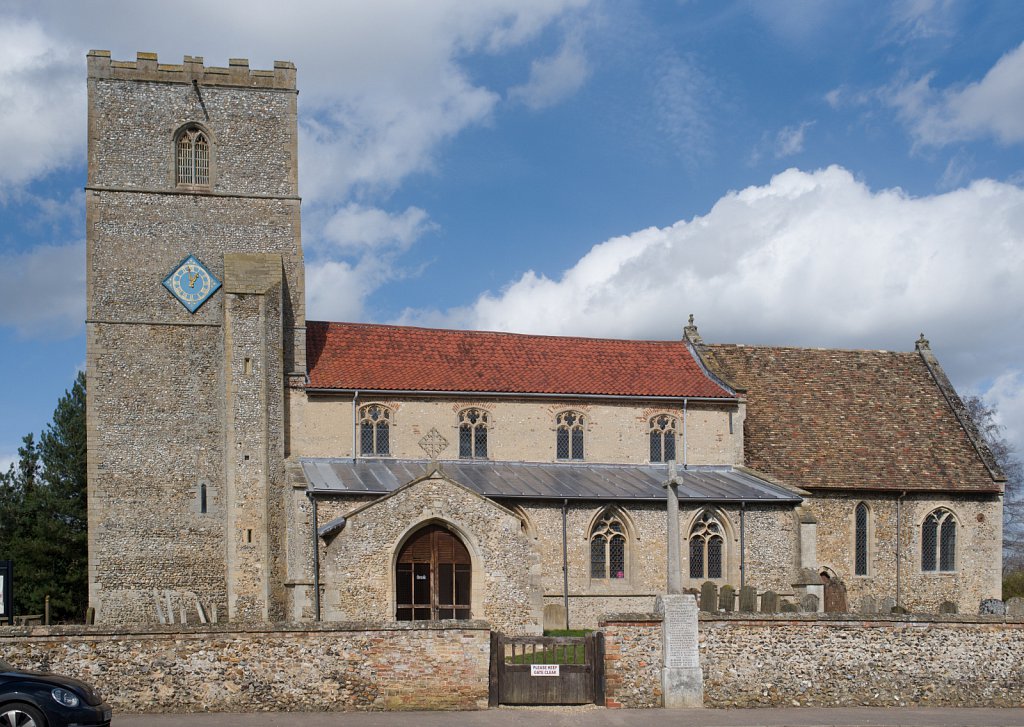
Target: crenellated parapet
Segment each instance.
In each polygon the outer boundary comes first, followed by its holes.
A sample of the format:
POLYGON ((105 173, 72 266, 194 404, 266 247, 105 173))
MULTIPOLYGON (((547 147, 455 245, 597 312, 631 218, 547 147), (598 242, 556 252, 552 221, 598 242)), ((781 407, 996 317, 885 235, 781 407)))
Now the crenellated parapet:
POLYGON ((202 56, 185 56, 181 64, 160 64, 156 53, 138 52, 135 61, 112 60, 110 50, 93 50, 88 53, 88 78, 93 79, 106 79, 185 84, 196 82, 203 86, 216 86, 287 90, 294 91, 296 87, 296 66, 290 61, 275 61, 273 70, 250 69, 248 59, 231 58, 227 68, 214 66, 206 67, 202 56))

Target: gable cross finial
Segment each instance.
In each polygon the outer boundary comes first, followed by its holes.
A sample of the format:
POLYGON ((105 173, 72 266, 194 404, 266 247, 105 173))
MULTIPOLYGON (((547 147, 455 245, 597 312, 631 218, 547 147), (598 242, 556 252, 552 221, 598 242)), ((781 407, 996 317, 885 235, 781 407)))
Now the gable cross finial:
POLYGON ((419 440, 419 445, 429 457, 432 460, 436 460, 441 453, 446 449, 449 443, 434 427, 424 437, 419 440))
POLYGON ((688 319, 688 323, 684 329, 684 339, 695 344, 701 344, 702 340, 700 336, 696 325, 695 324, 695 319, 694 314, 690 313, 688 319))
POLYGON ((927 340, 922 332, 919 338, 916 342, 915 346, 917 350, 926 349, 930 349, 930 342, 927 340))

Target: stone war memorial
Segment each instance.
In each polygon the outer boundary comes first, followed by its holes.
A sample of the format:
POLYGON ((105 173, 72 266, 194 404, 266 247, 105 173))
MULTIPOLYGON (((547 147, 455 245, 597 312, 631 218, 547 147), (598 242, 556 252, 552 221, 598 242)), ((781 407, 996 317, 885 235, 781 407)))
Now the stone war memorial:
POLYGON ((909 351, 831 350, 705 342, 692 317, 677 341, 610 340, 306 320, 297 159, 296 69, 285 61, 261 71, 236 58, 226 68, 206 67, 199 56, 164 65, 151 53, 126 62, 96 50, 88 55, 87 330, 90 600, 98 624, 119 625, 202 620, 233 623, 484 620, 507 635, 540 633, 544 624, 590 629, 609 613, 651 613, 666 588, 668 462, 678 462, 678 579, 704 611, 763 610, 774 603, 798 612, 879 610, 884 601, 913 613, 977 613, 982 600, 999 597, 1003 478, 923 335, 909 351))

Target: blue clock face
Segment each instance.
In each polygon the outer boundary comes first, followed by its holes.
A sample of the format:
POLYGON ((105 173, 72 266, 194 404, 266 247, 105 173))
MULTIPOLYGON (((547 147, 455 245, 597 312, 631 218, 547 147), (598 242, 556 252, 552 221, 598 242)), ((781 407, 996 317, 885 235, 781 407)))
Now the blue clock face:
POLYGON ((195 256, 189 255, 164 279, 163 284, 172 295, 186 308, 193 314, 222 284, 195 256))

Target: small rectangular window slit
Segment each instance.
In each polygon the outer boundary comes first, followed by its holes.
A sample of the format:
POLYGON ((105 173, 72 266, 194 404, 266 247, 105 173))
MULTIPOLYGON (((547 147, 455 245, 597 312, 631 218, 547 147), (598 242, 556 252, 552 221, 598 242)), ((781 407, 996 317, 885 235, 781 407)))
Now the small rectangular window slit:
POLYGON ((252 536, 253 532, 252 529, 246 529, 245 533, 246 541, 246 542, 251 544, 252 542, 252 536))
POLYGON ((244 357, 244 375, 248 376, 253 374, 252 359, 249 357, 244 357))
POLYGON ((733 416, 733 412, 729 412, 728 415, 729 434, 733 434, 734 432, 733 416))

